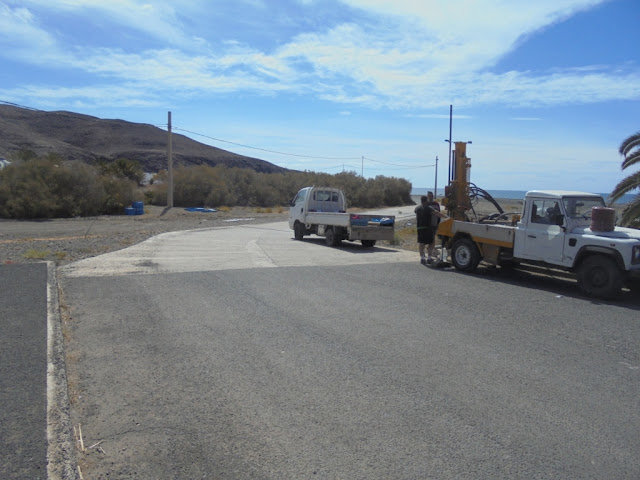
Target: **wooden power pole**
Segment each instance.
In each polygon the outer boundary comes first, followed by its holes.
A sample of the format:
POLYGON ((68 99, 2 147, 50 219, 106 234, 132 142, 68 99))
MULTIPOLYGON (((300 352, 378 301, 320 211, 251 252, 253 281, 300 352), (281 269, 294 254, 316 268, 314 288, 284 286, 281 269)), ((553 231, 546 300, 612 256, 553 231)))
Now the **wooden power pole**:
POLYGON ((168 113, 168 145, 167 149, 168 163, 168 178, 167 201, 167 207, 172 208, 173 206, 173 170, 172 147, 172 133, 171 114, 171 110, 168 113))

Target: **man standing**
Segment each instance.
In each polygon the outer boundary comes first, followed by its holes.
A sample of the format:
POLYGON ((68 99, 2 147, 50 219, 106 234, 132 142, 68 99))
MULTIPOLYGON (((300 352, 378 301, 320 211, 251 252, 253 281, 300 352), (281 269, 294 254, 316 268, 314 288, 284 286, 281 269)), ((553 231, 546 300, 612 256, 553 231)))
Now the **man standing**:
POLYGON ((420 259, 421 263, 425 265, 434 261, 435 245, 435 234, 440 218, 445 217, 440 211, 440 207, 438 203, 434 201, 433 192, 428 192, 427 196, 421 196, 421 204, 415 209, 417 225, 417 234, 419 247, 420 259), (425 257, 425 247, 427 251, 428 258, 425 257))

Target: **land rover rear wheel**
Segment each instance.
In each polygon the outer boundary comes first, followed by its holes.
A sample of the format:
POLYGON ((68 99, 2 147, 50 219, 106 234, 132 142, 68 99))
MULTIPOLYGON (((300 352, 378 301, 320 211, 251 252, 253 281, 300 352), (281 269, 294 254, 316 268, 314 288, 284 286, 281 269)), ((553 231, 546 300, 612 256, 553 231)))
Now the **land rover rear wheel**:
POLYGON ((453 265, 454 263, 455 268, 461 271, 470 272, 475 270, 480 261, 480 253, 475 243, 471 239, 463 238, 456 241, 453 246, 451 254, 453 265))

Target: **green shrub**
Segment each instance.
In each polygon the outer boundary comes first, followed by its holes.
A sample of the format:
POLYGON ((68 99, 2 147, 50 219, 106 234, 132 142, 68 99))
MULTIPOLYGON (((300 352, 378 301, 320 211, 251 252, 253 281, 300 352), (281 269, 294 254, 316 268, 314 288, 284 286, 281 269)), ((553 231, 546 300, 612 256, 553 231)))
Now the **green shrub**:
POLYGON ((45 157, 29 159, 15 162, 0 171, 0 217, 9 218, 43 218, 85 216, 121 212, 125 205, 131 204, 136 196, 136 185, 131 180, 110 176, 100 175, 96 168, 81 162, 64 162, 54 154, 45 157))
MULTIPOLYGON (((24 151, 8 166, 0 171, 0 218, 48 218, 120 213, 135 200, 144 199, 147 204, 167 205, 167 171, 161 171, 155 177, 154 183, 143 191, 139 186, 141 169, 137 163, 122 158, 108 164, 104 161, 96 167, 79 162, 66 161, 55 155, 40 157, 29 151, 24 151)), ((211 207, 229 206, 266 207, 286 206, 301 187, 313 185, 341 188, 345 193, 349 207, 370 208, 401 205, 410 203, 411 184, 403 179, 379 176, 373 179, 365 179, 352 172, 343 172, 336 175, 311 172, 290 172, 274 174, 261 173, 250 169, 200 165, 189 167, 179 166, 174 169, 174 205, 178 207, 202 206, 211 207)))
MULTIPOLYGON (((248 206, 259 207, 286 206, 301 187, 312 185, 334 186, 343 190, 351 207, 373 208, 385 205, 393 206, 411 203, 411 185, 407 180, 380 176, 373 179, 365 179, 352 172, 343 172, 336 175, 308 172, 291 172, 274 174, 260 173, 249 169, 233 168, 222 166, 210 167, 202 165, 194 167, 177 167, 174 171, 174 206, 203 206, 216 207, 222 205, 248 206)), ((158 174, 148 194, 151 203, 165 206, 167 195, 167 176, 164 170, 158 174)))

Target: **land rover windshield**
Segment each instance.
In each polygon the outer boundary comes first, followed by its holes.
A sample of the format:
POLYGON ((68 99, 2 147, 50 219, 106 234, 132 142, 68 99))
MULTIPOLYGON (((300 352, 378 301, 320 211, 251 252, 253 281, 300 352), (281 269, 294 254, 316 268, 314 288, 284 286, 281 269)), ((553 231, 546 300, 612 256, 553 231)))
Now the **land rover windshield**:
POLYGON ((564 197, 563 200, 565 211, 568 217, 574 219, 591 219, 591 212, 593 207, 604 207, 605 205, 604 201, 601 197, 593 196, 587 197, 564 197))

